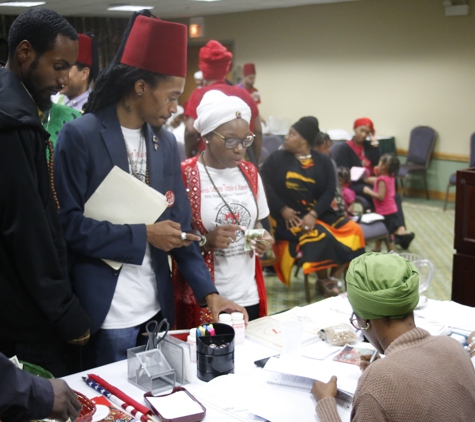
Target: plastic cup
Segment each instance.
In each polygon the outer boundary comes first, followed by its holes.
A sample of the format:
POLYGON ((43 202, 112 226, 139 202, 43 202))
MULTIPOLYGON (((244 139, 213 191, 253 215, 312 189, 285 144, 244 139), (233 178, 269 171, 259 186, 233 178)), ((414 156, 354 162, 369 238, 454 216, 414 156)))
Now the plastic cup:
POLYGON ((282 342, 283 346, 282 353, 284 355, 300 355, 302 338, 303 328, 303 323, 299 321, 294 321, 291 320, 287 321, 283 321, 281 324, 281 328, 282 342))

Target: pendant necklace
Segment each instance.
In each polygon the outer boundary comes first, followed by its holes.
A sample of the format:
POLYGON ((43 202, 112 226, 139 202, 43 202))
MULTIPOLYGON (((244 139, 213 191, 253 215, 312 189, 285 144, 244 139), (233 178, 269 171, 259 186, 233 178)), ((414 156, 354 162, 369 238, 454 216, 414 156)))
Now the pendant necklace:
MULTIPOLYGON (((241 222, 237 218, 231 207, 221 194, 217 188, 212 178, 211 177, 206 165, 204 158, 204 150, 200 157, 206 173, 213 187, 218 194, 220 198, 229 210, 231 213, 237 225, 241 225, 241 222)), ((238 167, 247 183, 255 203, 257 212, 256 221, 256 225, 259 220, 259 210, 257 200, 252 190, 248 179, 243 173, 242 169, 238 165, 238 167)))

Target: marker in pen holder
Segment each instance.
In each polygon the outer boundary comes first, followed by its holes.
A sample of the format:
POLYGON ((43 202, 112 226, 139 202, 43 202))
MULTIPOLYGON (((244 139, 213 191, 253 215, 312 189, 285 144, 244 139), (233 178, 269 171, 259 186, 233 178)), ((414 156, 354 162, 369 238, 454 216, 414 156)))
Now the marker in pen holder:
POLYGON ((203 334, 203 330, 198 327, 196 340, 197 356, 197 375, 200 380, 208 382, 218 376, 227 374, 234 373, 234 341, 235 333, 233 328, 227 324, 217 323, 213 323, 212 328, 215 333, 207 331, 203 334))

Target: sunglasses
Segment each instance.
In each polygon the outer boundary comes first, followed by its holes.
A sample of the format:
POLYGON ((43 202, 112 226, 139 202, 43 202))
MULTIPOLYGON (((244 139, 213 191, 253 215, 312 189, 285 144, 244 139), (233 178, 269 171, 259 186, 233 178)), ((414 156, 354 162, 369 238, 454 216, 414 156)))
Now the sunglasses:
POLYGON ((255 138, 255 135, 251 133, 246 137, 241 139, 239 138, 227 138, 218 133, 214 131, 212 131, 213 133, 217 135, 224 140, 225 146, 225 147, 229 149, 233 149, 236 148, 240 143, 244 149, 250 146, 253 142, 255 138))

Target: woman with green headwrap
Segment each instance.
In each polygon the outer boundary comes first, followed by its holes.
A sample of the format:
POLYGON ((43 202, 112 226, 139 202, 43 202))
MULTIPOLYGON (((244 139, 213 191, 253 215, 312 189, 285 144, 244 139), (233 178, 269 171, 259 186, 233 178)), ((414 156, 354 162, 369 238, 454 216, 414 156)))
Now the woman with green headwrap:
MULTIPOLYGON (((350 319, 353 326, 361 330, 366 338, 385 357, 374 362, 363 372, 354 396, 351 422, 394 421, 402 422, 455 421, 469 421, 475 419, 475 371, 467 354, 456 340, 441 336, 432 336, 426 331, 415 326, 413 311, 418 304, 419 275, 412 263, 395 254, 367 253, 352 261, 346 276, 349 301, 354 311, 350 319)), ((336 409, 337 378, 333 376, 328 383, 315 381, 312 392, 318 402, 316 411, 322 422, 341 421, 336 409)))

